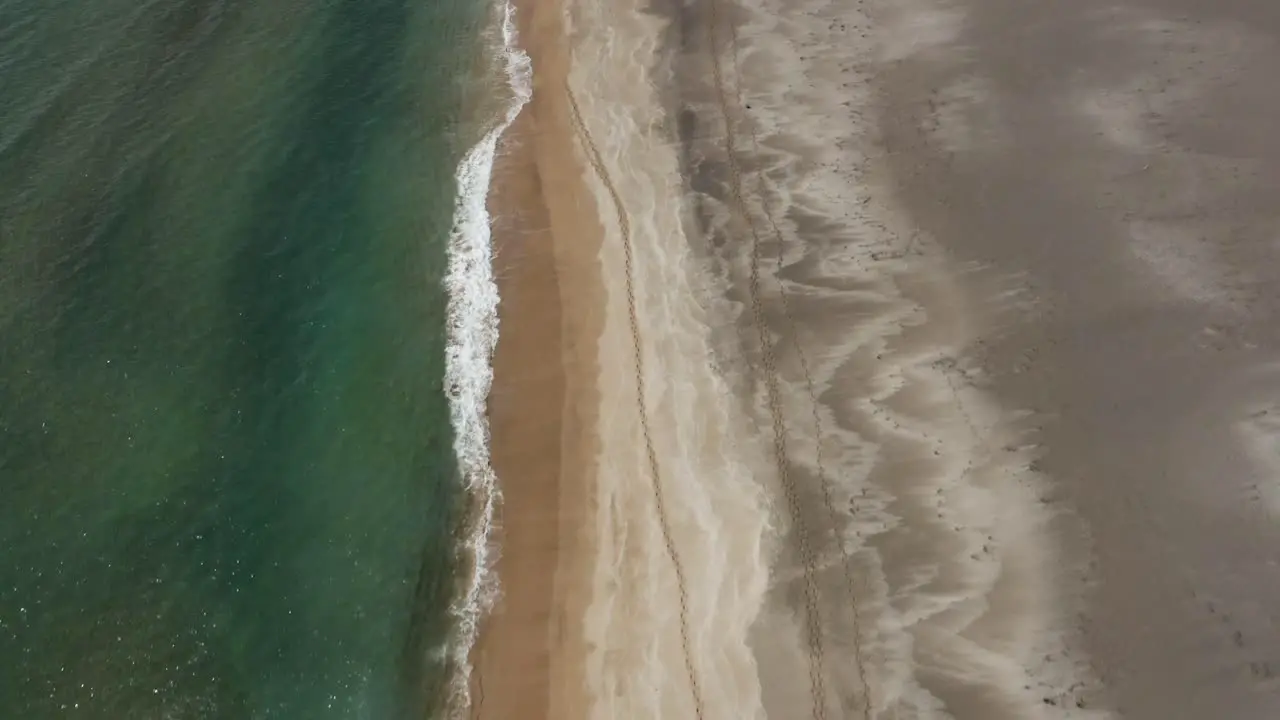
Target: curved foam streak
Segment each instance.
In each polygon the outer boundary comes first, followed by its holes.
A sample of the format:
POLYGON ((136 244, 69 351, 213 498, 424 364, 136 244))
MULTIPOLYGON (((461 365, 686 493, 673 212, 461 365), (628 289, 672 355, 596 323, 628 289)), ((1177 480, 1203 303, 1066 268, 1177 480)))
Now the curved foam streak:
POLYGON ((498 586, 492 568, 497 552, 491 541, 500 489, 490 459, 487 401, 493 377, 491 361, 498 337, 498 290, 492 271, 493 248, 489 215, 486 204, 498 142, 533 94, 529 57, 518 47, 513 7, 505 1, 495 8, 501 14, 499 51, 510 97, 497 120, 465 155, 456 172, 457 190, 446 277, 448 330, 445 383, 448 390, 455 454, 472 506, 468 533, 461 548, 470 563, 469 574, 449 610, 454 628, 447 650, 454 666, 449 692, 451 717, 462 717, 470 705, 470 667, 468 657, 477 637, 479 622, 492 605, 498 586))

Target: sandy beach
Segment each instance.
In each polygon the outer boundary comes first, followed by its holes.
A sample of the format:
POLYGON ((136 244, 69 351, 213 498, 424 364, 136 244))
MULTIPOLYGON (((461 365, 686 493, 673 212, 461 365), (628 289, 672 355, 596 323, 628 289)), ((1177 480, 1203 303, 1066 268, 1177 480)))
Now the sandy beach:
POLYGON ((761 494, 739 460, 750 453, 732 451, 749 433, 732 430, 728 393, 711 366, 705 321, 679 254, 689 252, 681 234, 680 180, 675 149, 660 130, 663 112, 652 86, 646 94, 647 61, 660 41, 661 20, 631 9, 631 17, 574 12, 572 23, 551 4, 538 4, 522 16, 523 42, 535 64, 535 97, 513 131, 492 196, 496 216, 509 219, 497 232, 503 327, 532 327, 561 315, 560 352, 538 330, 504 330, 499 344, 492 412, 494 459, 505 493, 499 572, 504 594, 476 650, 478 713, 483 717, 538 717, 525 687, 538 687, 542 667, 553 673, 548 717, 749 716, 757 677, 745 637, 765 586, 761 545, 766 517, 761 494), (562 466, 557 502, 554 482, 536 480, 551 453, 528 457, 528 447, 548 447, 559 433, 563 458, 578 457, 576 486, 562 466), (565 425, 558 431, 541 421, 555 401, 540 375, 579 378, 577 387, 561 405, 565 425), (601 28, 633 21, 635 45, 602 42, 601 28), (621 101, 631 113, 628 123, 612 120, 610 106, 621 101), (649 156, 652 162, 621 166, 635 176, 619 175, 617 162, 649 156), (546 617, 547 597, 562 615, 546 617), (562 369, 538 369, 558 356, 562 369), (553 571, 558 579, 549 593, 544 579, 553 571), (559 522, 537 521, 551 515, 558 502, 559 522), (538 407, 538 428, 529 418, 538 407))
POLYGON ((995 0, 885 2, 564 0, 515 4, 535 77, 534 97, 508 133, 492 190, 502 322, 491 407, 494 466, 503 486, 499 601, 476 648, 475 717, 502 718, 1180 719, 1273 717, 1280 706, 1274 608, 1280 598, 1275 478, 1273 268, 1277 145, 1263 128, 1280 114, 1280 98, 1255 70, 1275 61, 1280 15, 1240 0, 1214 12, 1047 2, 1031 8, 995 0))

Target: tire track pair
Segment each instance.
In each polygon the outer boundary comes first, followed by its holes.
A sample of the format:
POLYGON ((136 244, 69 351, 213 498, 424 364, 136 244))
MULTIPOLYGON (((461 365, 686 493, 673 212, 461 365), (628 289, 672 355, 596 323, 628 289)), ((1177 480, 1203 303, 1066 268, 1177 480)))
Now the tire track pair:
POLYGON ((570 106, 575 133, 587 152, 589 163, 609 194, 618 220, 623 243, 625 280, 629 322, 634 351, 636 395, 641 427, 649 468, 655 505, 667 554, 676 576, 679 596, 679 620, 682 649, 694 704, 696 719, 704 719, 705 707, 701 686, 691 650, 689 619, 689 596, 685 570, 672 536, 661 481, 658 462, 649 423, 649 414, 645 397, 646 384, 634 282, 634 262, 630 222, 619 192, 608 173, 602 157, 582 118, 580 107, 571 89, 566 82, 564 89, 570 106))
POLYGON ((738 212, 747 226, 752 239, 748 292, 754 324, 760 344, 769 411, 771 415, 775 461, 792 520, 797 547, 804 570, 804 603, 809 662, 810 692, 813 704, 813 717, 817 720, 825 720, 827 713, 824 667, 824 650, 816 575, 816 559, 805 522, 795 481, 791 476, 785 424, 776 362, 760 296, 761 236, 745 201, 741 169, 737 163, 729 100, 721 66, 720 44, 716 36, 719 12, 718 0, 709 0, 708 5, 707 37, 712 61, 713 79, 719 108, 725 121, 725 148, 730 179, 730 193, 738 212))
MULTIPOLYGON (((835 506, 831 483, 823 453, 823 425, 816 386, 807 356, 800 341, 796 323, 790 306, 789 293, 781 280, 777 280, 782 314, 796 352, 808 396, 811 402, 813 424, 815 429, 815 467, 826 512, 836 537, 834 539, 840 553, 844 584, 846 588, 851 616, 855 668, 862 691, 861 715, 866 720, 872 720, 872 701, 864 658, 862 622, 852 567, 852 559, 842 539, 838 534, 840 515, 835 506)), ((763 172, 757 169, 758 196, 763 214, 778 247, 777 257, 778 267, 783 267, 786 245, 771 206, 770 197, 763 172)), ((732 61, 736 103, 739 108, 747 107, 742 97, 742 73, 740 65, 739 39, 737 25, 730 19, 726 24, 729 36, 729 54, 732 61)), ((757 159, 762 155, 759 137, 754 126, 747 120, 746 125, 753 155, 757 159)), ((726 116, 726 132, 730 132, 729 120, 726 116)), ((718 0, 711 0, 713 6, 718 0)))

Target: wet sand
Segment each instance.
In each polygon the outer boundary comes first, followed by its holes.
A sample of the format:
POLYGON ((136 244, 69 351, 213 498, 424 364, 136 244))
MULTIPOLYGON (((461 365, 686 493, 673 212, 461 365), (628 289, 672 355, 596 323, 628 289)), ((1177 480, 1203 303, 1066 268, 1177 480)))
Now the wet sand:
POLYGON ((585 718, 582 623, 587 596, 584 591, 596 455, 597 376, 596 343, 599 334, 601 289, 596 257, 600 233, 581 185, 581 170, 574 161, 561 87, 567 63, 557 7, 553 2, 517 3, 520 42, 536 66, 534 95, 504 137, 489 200, 494 221, 495 269, 500 291, 500 337, 494 359, 494 386, 489 400, 493 467, 500 478, 504 500, 499 514, 501 555, 496 567, 502 595, 484 624, 474 652, 473 718, 585 718))

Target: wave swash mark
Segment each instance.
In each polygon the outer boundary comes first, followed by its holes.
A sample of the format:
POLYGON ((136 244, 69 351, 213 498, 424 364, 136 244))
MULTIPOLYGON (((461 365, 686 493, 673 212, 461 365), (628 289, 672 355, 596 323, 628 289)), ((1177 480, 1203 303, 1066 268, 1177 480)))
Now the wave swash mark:
MULTIPOLYGON (((782 314, 792 340, 812 409, 812 418, 815 431, 815 467, 825 508, 832 526, 838 532, 835 540, 841 556, 843 576, 848 597, 852 623, 852 640, 855 669, 863 692, 861 716, 870 720, 872 713, 872 702, 865 664, 862 631, 862 621, 852 569, 852 560, 842 538, 838 536, 839 519, 832 493, 832 485, 823 454, 824 433, 818 398, 808 357, 800 340, 786 285, 776 277, 782 314)), ((769 192, 763 172, 757 169, 754 173, 758 182, 758 195, 763 213, 778 246, 778 269, 784 267, 786 245, 771 205, 769 192)), ((735 80, 735 94, 738 109, 747 107, 742 98, 742 74, 740 64, 739 36, 736 24, 731 20, 726 23, 735 80)), ((761 156, 761 144, 755 127, 749 120, 745 124, 755 157, 761 156)))
POLYGON ((572 113, 575 130, 586 151, 592 168, 609 193, 617 215, 623 243, 625 279, 630 329, 633 341, 636 370, 636 388, 640 422, 651 476, 653 496, 666 550, 676 576, 680 606, 679 619, 682 648, 695 709, 695 716, 700 719, 704 717, 704 703, 690 645, 689 616, 689 598, 685 570, 671 534, 657 458, 649 426, 642 347, 634 288, 634 263, 630 223, 619 193, 609 176, 602 157, 583 120, 579 106, 571 89, 566 83, 565 90, 572 113))
POLYGON ((736 162, 736 143, 731 128, 732 123, 716 31, 719 15, 717 2, 708 2, 709 16, 707 26, 709 49, 712 56, 713 81, 717 96, 717 102, 726 123, 725 147, 734 205, 747 226, 752 238, 749 285, 748 289, 754 325, 759 339, 774 440, 775 462, 795 531, 797 548, 804 569, 805 623, 808 637, 810 689, 813 702, 813 716, 819 720, 827 717, 825 682, 823 675, 824 653, 818 591, 815 578, 816 560, 802 513, 798 491, 789 469, 790 464, 776 363, 760 297, 760 234, 748 209, 743 190, 741 171, 736 162))

